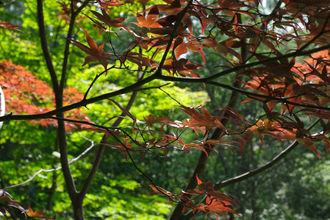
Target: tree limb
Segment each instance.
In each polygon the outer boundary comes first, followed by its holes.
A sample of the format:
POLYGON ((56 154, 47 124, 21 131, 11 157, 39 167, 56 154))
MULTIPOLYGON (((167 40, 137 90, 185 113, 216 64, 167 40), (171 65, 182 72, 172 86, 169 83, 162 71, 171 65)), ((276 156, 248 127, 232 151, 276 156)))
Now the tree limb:
MULTIPOLYGON (((222 181, 219 182, 214 185, 214 190, 218 190, 226 186, 231 185, 249 178, 254 176, 272 167, 287 155, 298 145, 298 141, 295 141, 291 144, 284 150, 270 161, 264 165, 256 169, 247 172, 238 176, 222 181)), ((181 219, 190 219, 193 214, 190 210, 190 212, 186 213, 185 217, 181 219)), ((320 119, 316 121, 306 130, 309 130, 313 128, 320 120, 320 119)), ((204 197, 204 199, 200 202, 204 201, 206 197, 204 197)))
MULTIPOLYGON (((71 39, 73 32, 75 20, 78 15, 81 11, 89 2, 89 0, 85 0, 79 8, 74 12, 73 4, 73 0, 71 0, 71 10, 72 10, 69 28, 68 33, 66 39, 67 39, 66 42, 64 51, 64 55, 62 69, 61 79, 59 89, 63 92, 64 87, 65 87, 67 75, 67 69, 69 53, 70 45, 71 43, 69 39, 71 39)), ((64 95, 62 94, 61 94, 62 96, 64 95)))
POLYGON ((178 28, 181 23, 181 22, 193 1, 194 0, 189 0, 189 1, 185 8, 180 12, 179 11, 179 16, 176 21, 174 25, 173 30, 170 36, 170 38, 168 42, 167 46, 160 62, 157 70, 155 74, 157 75, 161 75, 162 71, 162 68, 172 44, 172 42, 176 34, 176 32, 178 28))
MULTIPOLYGON (((79 199, 83 200, 87 192, 93 178, 96 173, 98 168, 101 161, 105 146, 101 143, 106 143, 107 139, 105 134, 103 137, 100 145, 95 157, 92 167, 87 177, 84 182, 80 192, 79 193, 79 199)), ((138 91, 134 91, 131 96, 129 101, 125 109, 127 112, 131 108, 136 98, 138 91)), ((124 112, 122 112, 121 116, 116 119, 116 120, 111 127, 117 127, 121 122, 125 116, 127 114, 124 112)))
MULTIPOLYGON (((55 97, 56 109, 63 108, 62 92, 59 87, 57 76, 48 50, 43 14, 43 5, 42 0, 37 0, 37 6, 38 22, 40 33, 41 43, 43 52, 46 62, 51 78, 53 86, 53 90, 55 97)), ((68 191, 70 197, 72 202, 75 201, 76 194, 76 190, 72 175, 69 167, 67 155, 68 155, 67 150, 66 134, 64 121, 58 121, 58 133, 59 147, 61 155, 60 159, 61 161, 63 173, 68 191)), ((58 112, 56 117, 64 117, 63 112, 58 112)))
POLYGON ((43 4, 42 0, 37 0, 37 15, 39 30, 39 34, 41 42, 41 45, 48 70, 50 74, 52 83, 53 89, 55 96, 55 97, 60 93, 59 90, 59 86, 57 76, 52 62, 51 57, 48 50, 47 38, 46 37, 47 35, 45 29, 43 11, 43 4))
MULTIPOLYGON (((9 186, 3 188, 4 190, 17 187, 22 186, 26 184, 31 181, 41 173, 44 172, 52 172, 57 171, 62 169, 62 167, 60 165, 59 167, 51 169, 41 169, 34 174, 28 179, 24 181, 24 182, 9 186)), ((88 152, 98 144, 94 144, 94 142, 93 141, 88 139, 91 143, 91 146, 89 147, 79 155, 73 159, 69 161, 69 164, 71 164, 77 161, 88 152)))
MULTIPOLYGON (((44 113, 40 114, 24 115, 14 115, 10 114, 2 117, 0 117, 0 121, 13 120, 28 120, 49 118, 49 117, 59 113, 68 111, 77 108, 106 99, 119 95, 128 93, 156 79, 162 79, 166 81, 179 82, 201 83, 205 83, 214 84, 211 80, 224 75, 243 69, 251 67, 262 64, 264 64, 291 57, 295 57, 308 55, 317 52, 330 48, 330 44, 328 45, 298 53, 297 52, 289 53, 284 55, 263 60, 238 66, 207 77, 198 79, 194 78, 183 78, 163 76, 164 75, 158 76, 154 74, 142 80, 124 88, 113 92, 108 93, 88 99, 83 100, 79 102, 63 107, 44 113)), ((231 88, 231 86, 223 84, 217 84, 222 86, 225 88, 231 88)), ((323 107, 318 107, 316 108, 329 110, 329 108, 323 107)))

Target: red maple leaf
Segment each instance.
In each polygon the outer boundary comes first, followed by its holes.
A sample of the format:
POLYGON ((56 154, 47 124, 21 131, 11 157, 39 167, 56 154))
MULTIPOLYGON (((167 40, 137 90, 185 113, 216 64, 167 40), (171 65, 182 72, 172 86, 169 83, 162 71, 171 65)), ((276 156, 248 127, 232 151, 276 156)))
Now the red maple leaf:
POLYGON ((107 70, 108 62, 108 58, 114 54, 107 53, 103 55, 102 54, 104 50, 104 46, 105 42, 100 46, 98 47, 94 40, 90 36, 87 31, 83 28, 82 28, 84 31, 86 35, 86 39, 89 46, 89 47, 77 41, 70 39, 69 40, 73 42, 72 44, 80 49, 86 53, 90 55, 86 57, 85 60, 84 64, 82 66, 86 65, 88 63, 98 61, 104 66, 105 70, 107 70))

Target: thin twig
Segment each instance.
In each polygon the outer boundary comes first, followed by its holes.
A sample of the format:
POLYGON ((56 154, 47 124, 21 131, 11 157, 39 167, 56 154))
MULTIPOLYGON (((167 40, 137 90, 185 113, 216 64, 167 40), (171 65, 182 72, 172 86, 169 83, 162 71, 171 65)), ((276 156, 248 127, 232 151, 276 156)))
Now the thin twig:
POLYGON ((158 68, 155 74, 157 75, 161 75, 162 74, 162 70, 163 64, 164 64, 168 53, 170 49, 174 38, 176 34, 176 32, 180 24, 186 13, 190 7, 193 1, 194 0, 189 0, 188 4, 186 6, 179 14, 179 16, 176 21, 173 28, 172 33, 170 36, 168 43, 162 58, 160 63, 159 64, 158 68))
POLYGON ((16 0, 12 0, 9 2, 0 4, 0 7, 3 7, 11 4, 16 2, 16 0))
POLYGON ((59 86, 61 90, 61 97, 63 94, 63 90, 65 86, 66 82, 67 74, 68 58, 70 53, 69 52, 70 48, 70 44, 71 44, 69 39, 71 39, 73 32, 75 20, 76 18, 84 7, 86 7, 90 0, 85 0, 78 9, 74 12, 73 1, 74 0, 71 0, 71 16, 70 23, 65 45, 63 62, 62 69, 60 85, 59 86))
POLYGON ((143 172, 136 164, 129 151, 131 149, 129 148, 117 137, 113 134, 111 130, 108 131, 112 134, 112 135, 125 149, 132 163, 136 170, 149 180, 154 187, 162 194, 163 194, 168 197, 171 201, 176 202, 178 201, 174 201, 173 198, 172 198, 168 195, 164 193, 162 189, 161 189, 154 183, 153 179, 143 172))
POLYGON ((86 100, 89 92, 94 84, 98 78, 109 70, 110 70, 116 66, 115 65, 111 66, 110 68, 108 68, 95 76, 92 82, 89 86, 86 92, 85 93, 83 100, 86 100))
MULTIPOLYGON (((62 166, 59 166, 59 167, 51 169, 41 169, 30 177, 30 178, 25 181, 24 182, 9 186, 4 188, 4 190, 17 187, 22 186, 31 181, 41 173, 44 172, 52 172, 57 171, 62 169, 62 166)), ((71 164, 77 161, 88 152, 95 146, 99 144, 94 144, 94 141, 91 140, 84 137, 87 140, 91 142, 91 146, 89 147, 79 155, 73 159, 68 162, 68 164, 71 164)))
POLYGON ((316 35, 313 39, 308 42, 297 51, 302 51, 310 45, 316 40, 320 37, 325 33, 324 31, 327 25, 330 18, 330 13, 329 13, 322 28, 322 29, 319 34, 316 35))
POLYGON ((46 36, 47 36, 45 29, 44 21, 43 8, 43 4, 42 0, 37 0, 37 14, 39 30, 39 34, 41 42, 41 45, 48 70, 51 77, 52 84, 55 97, 59 94, 59 86, 57 77, 51 58, 48 48, 47 40, 46 36))

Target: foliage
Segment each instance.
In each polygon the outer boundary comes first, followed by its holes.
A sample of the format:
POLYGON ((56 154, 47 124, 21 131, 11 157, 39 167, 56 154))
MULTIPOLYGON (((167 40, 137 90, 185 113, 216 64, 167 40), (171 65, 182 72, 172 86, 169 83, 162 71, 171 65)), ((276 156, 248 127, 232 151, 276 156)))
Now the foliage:
MULTIPOLYGON (((6 190, 24 185, 43 172, 51 182, 39 180, 33 185, 43 192, 39 197, 34 195, 34 205, 41 206, 42 196, 49 192, 46 206, 48 210, 52 209, 56 191, 63 192, 55 200, 54 210, 64 211, 70 207, 55 204, 60 200, 72 202, 71 214, 75 220, 82 220, 86 214, 91 218, 118 218, 116 209, 142 212, 141 192, 136 192, 137 182, 148 182, 142 185, 152 189, 152 193, 160 194, 176 205, 170 219, 187 219, 197 212, 214 215, 241 216, 233 204, 237 204, 231 196, 218 190, 223 187, 242 181, 269 168, 285 157, 297 144, 305 146, 321 159, 321 155, 330 148, 329 125, 329 38, 330 22, 329 3, 323 2, 282 0, 277 2, 270 13, 262 9, 261 1, 244 0, 240 1, 219 0, 213 3, 190 0, 140 1, 62 1, 58 2, 38 0, 32 3, 18 3, 14 7, 26 7, 20 23, 17 19, 1 21, 0 25, 3 36, 13 34, 12 43, 2 36, 5 45, 1 44, 5 53, 0 64, 0 84, 4 91, 8 115, 0 117, 1 121, 11 121, 1 130, 1 142, 6 144, 3 148, 12 153, 2 156, 1 164, 5 167, 15 166, 7 170, 1 187, 6 190), (230 158, 222 147, 229 148, 230 154, 245 153, 247 143, 254 152, 257 139, 265 146, 275 140, 285 145, 292 142, 286 150, 267 160, 265 165, 228 180, 203 183, 198 177, 211 170, 209 163, 222 164, 227 175, 226 163, 230 158), (162 176, 162 170, 173 174, 171 178, 176 178, 175 170, 163 165, 158 168, 142 166, 173 156, 181 151, 186 151, 186 164, 181 165, 194 172, 186 178, 188 182, 186 189, 180 191, 177 182, 162 176), (255 112, 242 112, 242 107, 234 106, 239 99, 246 105, 254 106, 255 112), (31 170, 32 179, 19 171, 27 167, 31 170), (213 88, 229 93, 228 97, 214 93, 213 88), (204 89, 210 98, 212 107, 208 108, 205 97, 204 89), (16 143, 25 146, 24 150, 9 148, 16 143), (131 173, 139 173, 143 180, 134 177, 131 173), (102 194, 115 195, 114 199, 108 199, 102 194), (112 208, 106 208, 105 200, 110 202, 112 208), (16 54, 29 55, 25 60, 16 54), (221 96, 220 106, 214 103, 221 96), (191 156, 199 150, 200 157, 191 156), (104 185, 103 181, 109 181, 111 186, 104 185), (11 130, 7 126, 20 128, 11 130), (16 174, 16 180, 9 177, 16 174), (131 166, 127 171, 123 166, 131 166), (126 191, 134 191, 128 196, 126 191), (95 189, 101 185, 101 191, 95 189), (194 96, 199 96, 197 103, 194 96)), ((3 189, 1 199, 8 203, 0 205, 1 211, 5 216, 12 206, 31 218, 56 219, 43 214, 41 210, 35 211, 29 206, 27 211, 3 189)), ((131 218, 131 213, 121 212, 122 218, 131 218)), ((4 18, 9 19, 12 12, 4 13, 4 18)), ((12 195, 23 197, 19 190, 12 195)), ((158 209, 156 204, 145 209, 158 209)), ((175 159, 174 166, 183 162, 175 159)), ((144 201, 154 201, 152 196, 144 201)), ((166 213, 160 209, 156 213, 166 213)))
MULTIPOLYGON (((0 82, 4 92, 7 105, 7 112, 23 114, 36 114, 50 111, 55 106, 46 106, 54 102, 54 95, 48 85, 20 66, 14 65, 10 62, 5 61, 0 64, 1 74, 0 82)), ((65 104, 77 102, 83 98, 83 95, 76 89, 69 87, 64 90, 64 95, 63 100, 65 104)), ((67 113, 68 118, 79 120, 85 120, 89 121, 88 117, 79 109, 76 109, 67 113)), ((55 121, 42 119, 38 121, 32 121, 36 124, 39 123, 43 126, 56 125, 55 121)), ((66 129, 70 129, 69 124, 66 129)))

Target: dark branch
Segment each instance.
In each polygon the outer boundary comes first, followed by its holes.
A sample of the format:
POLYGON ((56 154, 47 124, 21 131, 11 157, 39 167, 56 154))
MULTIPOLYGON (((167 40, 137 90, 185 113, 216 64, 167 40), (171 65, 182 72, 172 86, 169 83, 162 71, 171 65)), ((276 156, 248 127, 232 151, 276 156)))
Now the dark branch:
MULTIPOLYGON (((105 146, 105 145, 101 144, 107 142, 107 139, 105 134, 102 139, 101 143, 96 154, 92 167, 86 179, 85 180, 80 192, 79 191, 79 195, 80 199, 83 199, 85 196, 91 183, 93 178, 96 173, 101 161, 105 146)), ((129 111, 129 110, 132 106, 135 100, 137 95, 137 91, 134 91, 126 107, 125 106, 125 110, 129 111)), ((117 118, 117 119, 113 124, 111 127, 113 128, 118 126, 126 115, 125 112, 122 112, 121 116, 117 118)))
MULTIPOLYGON (((85 0, 81 6, 74 12, 73 4, 73 0, 71 2, 71 10, 72 10, 69 28, 67 36, 66 41, 64 52, 64 56, 63 61, 61 78, 60 85, 60 91, 63 92, 64 87, 65 87, 67 75, 67 71, 68 61, 70 46, 70 40, 72 37, 75 21, 76 18, 83 8, 86 7, 89 2, 89 0, 85 0)), ((63 95, 61 92, 61 96, 63 95)))
POLYGON ((129 86, 122 89, 99 96, 81 101, 61 108, 60 109, 56 109, 47 113, 30 115, 10 115, 12 114, 2 117, 0 117, 0 121, 13 120, 24 120, 41 119, 48 118, 59 113, 65 112, 74 109, 93 103, 119 95, 128 93, 155 79, 156 77, 157 76, 153 75, 129 86))
POLYGON ((186 6, 179 14, 179 16, 174 25, 172 33, 169 40, 163 56, 162 55, 162 59, 155 74, 157 75, 161 75, 162 71, 162 68, 172 44, 172 42, 176 34, 176 32, 178 28, 181 23, 181 22, 189 8, 192 3, 193 0, 190 0, 186 6))
MULTIPOLYGON (((194 78, 181 78, 162 76, 163 75, 158 76, 154 74, 138 82, 119 90, 101 95, 72 104, 46 113, 41 114, 29 115, 9 115, 0 117, 0 121, 13 120, 26 120, 41 119, 48 118, 54 115, 59 113, 68 111, 77 108, 106 99, 119 95, 128 93, 134 90, 155 79, 162 79, 167 81, 178 82, 203 83, 208 83, 212 80, 224 75, 243 69, 251 67, 258 65, 264 64, 291 57, 305 56, 310 54, 330 48, 330 45, 326 45, 318 48, 316 48, 302 52, 295 52, 284 55, 263 60, 238 66, 207 77, 198 79, 194 78)), ((320 109, 330 110, 325 107, 317 107, 320 109)), ((225 88, 231 86, 224 85, 225 88)))
MULTIPOLYGON (((40 34, 41 43, 43 52, 46 62, 52 81, 53 86, 53 90, 55 95, 56 108, 59 109, 63 107, 62 92, 59 87, 57 76, 48 50, 45 28, 43 14, 43 5, 42 0, 37 0, 37 6, 38 22, 40 34)), ((67 148, 66 134, 64 121, 58 121, 58 133, 59 147, 61 155, 60 159, 61 161, 62 169, 68 191, 70 197, 72 202, 74 202, 77 194, 73 178, 69 167, 67 148)), ((57 117, 63 117, 63 112, 58 111, 57 117)))
POLYGON ((42 0, 37 0, 37 15, 39 30, 39 34, 41 42, 41 45, 46 63, 48 70, 50 74, 53 88, 55 95, 59 94, 59 86, 57 76, 52 62, 51 57, 48 50, 47 40, 46 36, 47 36, 45 29, 43 11, 43 5, 42 0))
POLYGON ((244 69, 252 67, 269 63, 284 59, 290 58, 292 57, 296 57, 309 55, 313 53, 328 49, 330 48, 330 44, 324 46, 305 51, 298 51, 279 56, 266 59, 246 64, 237 66, 223 71, 207 77, 203 78, 181 78, 175 77, 159 76, 156 78, 161 79, 168 81, 179 82, 203 83, 207 83, 219 77, 244 69))
MULTIPOLYGON (((270 161, 264 165, 258 168, 235 177, 216 183, 214 187, 216 191, 226 186, 231 185, 249 178, 261 173, 262 172, 272 167, 287 155, 298 145, 298 141, 295 141, 284 150, 270 161)), ((193 214, 194 213, 190 212, 186 214, 184 219, 189 219, 193 214)), ((316 120, 307 130, 308 130, 312 129, 320 120, 316 120)), ((206 198, 202 199, 205 200, 205 199, 206 198)))
POLYGON ((308 47, 310 45, 316 40, 320 37, 325 33, 325 29, 329 21, 330 17, 330 13, 329 13, 322 28, 322 29, 319 34, 318 34, 311 40, 301 47, 298 51, 298 52, 302 51, 308 47))

